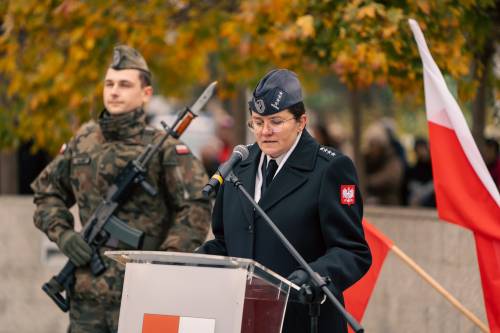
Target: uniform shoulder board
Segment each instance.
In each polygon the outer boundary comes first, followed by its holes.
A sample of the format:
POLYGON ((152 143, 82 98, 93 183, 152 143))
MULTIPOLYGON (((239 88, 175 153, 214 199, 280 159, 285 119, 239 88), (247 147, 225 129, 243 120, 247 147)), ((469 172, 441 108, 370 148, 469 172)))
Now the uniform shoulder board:
POLYGON ((321 156, 328 158, 326 159, 331 159, 337 156, 338 154, 327 147, 323 146, 321 146, 319 150, 321 156))
POLYGON ((99 129, 99 125, 93 120, 90 120, 82 125, 78 130, 75 136, 78 137, 83 136, 87 136, 92 133, 99 129))

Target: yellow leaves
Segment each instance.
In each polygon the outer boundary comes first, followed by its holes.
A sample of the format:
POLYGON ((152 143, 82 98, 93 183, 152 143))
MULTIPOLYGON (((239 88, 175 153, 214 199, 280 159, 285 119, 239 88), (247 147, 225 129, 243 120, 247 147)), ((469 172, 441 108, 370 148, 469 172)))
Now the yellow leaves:
POLYGON ((418 8, 425 14, 428 15, 430 15, 431 11, 429 2, 426 0, 418 0, 417 3, 418 8))
POLYGON ((389 62, 387 56, 378 43, 360 43, 352 48, 344 48, 337 53, 333 55, 336 59, 335 63, 331 67, 344 83, 351 87, 364 88, 376 83, 381 83, 385 82, 388 74, 389 62))
POLYGON ((395 39, 394 41, 393 39, 391 44, 394 49, 394 51, 397 53, 395 54, 401 55, 404 53, 402 52, 403 46, 403 42, 399 39, 395 39))
POLYGON ((86 40, 85 38, 84 46, 87 51, 89 51, 93 49, 95 45, 95 39, 90 37, 91 36, 87 36, 86 40))
POLYGON ((338 35, 339 39, 341 39, 342 40, 346 38, 346 29, 343 27, 341 27, 339 31, 339 37, 338 35))
POLYGON ((11 14, 7 14, 3 16, 3 18, 4 20, 2 25, 3 31, 4 29, 3 34, 0 34, 0 43, 1 43, 8 39, 14 26, 14 20, 12 15, 11 14))
POLYGON ((300 17, 296 20, 296 24, 299 28, 299 33, 301 38, 305 38, 314 37, 315 35, 314 21, 314 17, 311 15, 305 15, 300 17))
POLYGON ((69 57, 71 61, 77 63, 87 58, 88 57, 88 53, 84 48, 77 44, 71 47, 69 51, 69 57))
POLYGON ((15 76, 13 76, 11 80, 7 90, 7 96, 10 98, 14 96, 16 94, 22 89, 23 85, 23 78, 19 75, 15 76))
POLYGON ((53 13, 56 15, 62 15, 66 16, 70 14, 79 9, 82 5, 83 4, 79 1, 75 0, 64 0, 59 6, 54 9, 53 13))
POLYGON ((31 110, 36 110, 40 104, 41 105, 47 103, 49 99, 49 94, 47 93, 48 92, 43 90, 33 94, 29 102, 29 106, 31 110))
POLYGON ((356 15, 356 18, 360 20, 364 19, 365 17, 370 18, 375 18, 376 14, 376 9, 374 4, 370 4, 359 9, 359 10, 356 15))
POLYGON ((389 25, 391 26, 386 26, 382 28, 382 37, 385 39, 387 39, 394 35, 397 31, 398 30, 398 26, 396 25, 389 25))
POLYGON ((85 31, 85 27, 83 26, 81 26, 74 29, 70 32, 70 43, 76 43, 80 41, 84 35, 85 31))
POLYGON ((71 96, 69 100, 69 107, 72 108, 78 108, 81 104, 83 99, 81 94, 77 91, 75 91, 75 92, 71 94, 71 96))
POLYGON ((60 71, 65 60, 63 56, 60 52, 52 51, 45 55, 45 56, 39 66, 38 65, 37 75, 41 80, 45 80, 53 77, 60 71))
POLYGON ((235 46, 239 45, 241 40, 241 35, 238 28, 239 24, 237 22, 233 21, 228 21, 223 23, 222 22, 220 34, 222 38, 226 38, 230 44, 230 45, 235 46))
POLYGON ((70 112, 81 121, 88 117, 88 109, 100 109, 101 79, 110 60, 112 47, 118 43, 126 43, 138 48, 144 55, 152 69, 160 93, 181 96, 198 83, 206 82, 214 72, 225 84, 221 96, 230 96, 234 89, 255 81, 257 76, 272 67, 283 66, 316 73, 323 71, 335 72, 350 87, 363 87, 373 84, 390 83, 397 92, 416 84, 421 76, 415 64, 418 56, 406 22, 408 15, 418 19, 440 66, 455 77, 467 72, 468 59, 465 55, 461 16, 464 10, 459 1, 444 0, 444 6, 432 0, 417 0, 398 5, 374 0, 330 1, 286 0, 242 0, 234 11, 227 11, 224 2, 211 2, 214 8, 208 8, 199 1, 189 0, 171 1, 167 7, 164 0, 136 1, 137 2, 63 0, 11 1, 4 19, 4 34, 0 38, 0 75, 6 78, 4 85, 8 96, 26 103, 17 110, 31 125, 30 115, 36 112, 37 126, 41 126, 45 135, 40 139, 47 144, 65 135, 70 112), (439 15, 441 8, 446 8, 446 15, 439 15), (193 8, 183 15, 176 16, 189 8, 193 8), (52 116, 56 109, 57 117, 52 116))

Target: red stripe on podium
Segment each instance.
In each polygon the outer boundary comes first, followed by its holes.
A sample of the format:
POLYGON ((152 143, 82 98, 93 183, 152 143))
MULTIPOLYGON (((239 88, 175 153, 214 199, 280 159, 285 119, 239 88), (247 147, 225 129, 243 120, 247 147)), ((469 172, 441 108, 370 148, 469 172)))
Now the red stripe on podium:
POLYGON ((179 327, 180 317, 178 316, 165 315, 153 314, 144 314, 143 321, 142 329, 142 333, 179 333, 179 327))

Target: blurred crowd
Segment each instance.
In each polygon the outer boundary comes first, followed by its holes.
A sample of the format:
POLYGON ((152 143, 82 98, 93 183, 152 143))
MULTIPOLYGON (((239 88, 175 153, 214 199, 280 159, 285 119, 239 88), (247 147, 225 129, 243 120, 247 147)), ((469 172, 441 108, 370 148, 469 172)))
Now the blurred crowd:
MULTIPOLYGON (((364 197, 365 204, 423 207, 436 207, 430 149, 427 138, 418 136, 412 138, 410 145, 403 145, 396 132, 395 122, 391 119, 384 118, 369 125, 363 133, 361 150, 362 154, 364 197)), ((200 157, 209 175, 215 173, 218 166, 229 157, 235 144, 234 119, 224 111, 219 110, 214 117, 215 126, 214 137, 201 148, 200 157)), ((313 118, 308 127, 308 131, 322 144, 340 151, 352 157, 353 150, 345 130, 338 122, 328 122, 313 118)), ((482 155, 497 187, 500 185, 500 158, 498 141, 487 137, 482 155)))
MULTIPOLYGON (((410 147, 403 145, 396 132, 395 123, 392 119, 383 118, 370 124, 362 134, 362 165, 364 172, 362 183, 364 187, 364 200, 366 204, 379 205, 395 205, 419 207, 436 207, 430 148, 428 140, 421 136, 412 137, 410 147)), ((321 143, 342 151, 348 155, 352 154, 345 136, 338 126, 325 127, 322 123, 315 126, 313 133, 321 143), (332 135, 326 129, 337 132, 332 135)), ((485 138, 484 148, 481 152, 487 167, 497 187, 500 187, 500 160, 499 143, 493 137, 485 138)))

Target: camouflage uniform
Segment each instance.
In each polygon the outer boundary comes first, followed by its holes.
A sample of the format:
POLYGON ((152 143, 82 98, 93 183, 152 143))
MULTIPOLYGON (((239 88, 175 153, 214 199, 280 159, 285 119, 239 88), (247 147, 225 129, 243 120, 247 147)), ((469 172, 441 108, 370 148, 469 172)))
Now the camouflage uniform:
MULTIPOLYGON (((80 220, 85 223, 99 204, 121 169, 144 150, 146 145, 160 141, 165 132, 146 126, 144 110, 138 109, 124 114, 111 116, 104 110, 97 121, 91 121, 83 125, 67 146, 44 170, 32 184, 36 209, 34 217, 35 225, 46 234, 55 243, 63 232, 74 227, 73 217, 67 208, 76 203, 79 209, 80 220)), ((169 138, 149 163, 146 179, 159 193, 153 197, 146 193, 141 186, 134 187, 129 197, 115 214, 130 226, 144 232, 146 238, 144 250, 192 251, 205 240, 209 228, 210 212, 209 202, 202 198, 200 190, 208 180, 202 165, 180 141, 169 138)), ((88 265, 77 269, 75 276, 75 284, 70 296, 71 302, 70 315, 72 332, 115 332, 117 328, 119 307, 123 282, 124 269, 103 255, 108 268, 102 275, 94 278, 88 265), (85 316, 95 320, 95 327, 75 327, 74 321, 85 316)), ((126 249, 125 245, 110 241, 100 250, 126 249)))

